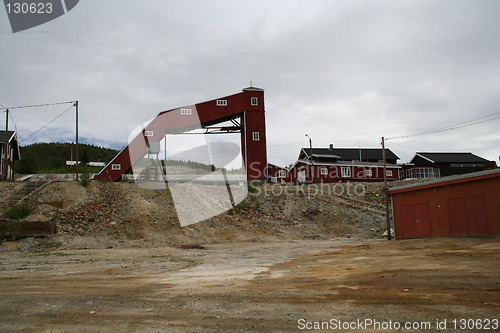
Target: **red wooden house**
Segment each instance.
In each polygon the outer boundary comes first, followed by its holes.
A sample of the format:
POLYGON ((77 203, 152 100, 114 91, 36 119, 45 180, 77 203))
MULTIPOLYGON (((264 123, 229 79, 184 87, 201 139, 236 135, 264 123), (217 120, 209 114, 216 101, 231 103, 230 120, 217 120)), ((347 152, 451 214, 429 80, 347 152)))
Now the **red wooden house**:
MULTIPOLYGON (((272 180, 282 181, 297 183, 329 183, 345 181, 362 181, 366 182, 383 181, 384 177, 383 170, 383 154, 382 149, 364 148, 331 148, 311 148, 302 148, 299 154, 299 158, 288 170, 271 164, 268 169, 272 180)), ((386 149, 387 180, 397 180, 401 166, 395 164, 399 158, 391 151, 386 149)))
POLYGON ((275 183, 288 182, 286 183, 292 182, 292 181, 289 170, 285 167, 283 167, 270 163, 268 163, 267 173, 269 181, 275 183))

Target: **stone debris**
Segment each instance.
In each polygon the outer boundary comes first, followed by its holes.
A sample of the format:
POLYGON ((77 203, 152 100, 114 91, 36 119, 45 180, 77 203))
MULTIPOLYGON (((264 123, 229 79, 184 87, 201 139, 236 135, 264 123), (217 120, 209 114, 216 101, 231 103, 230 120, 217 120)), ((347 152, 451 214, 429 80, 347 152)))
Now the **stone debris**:
MULTIPOLYGON (((165 242, 193 244, 193 239, 197 242, 215 242, 227 240, 258 240, 269 237, 277 238, 308 239, 320 238, 325 239, 341 236, 381 237, 385 229, 385 217, 384 196, 381 184, 363 184, 363 190, 358 193, 348 193, 337 186, 349 186, 336 184, 335 193, 331 188, 320 191, 316 188, 306 186, 289 186, 265 184, 260 186, 258 192, 249 194, 247 198, 233 208, 222 214, 202 222, 183 228, 179 225, 173 200, 168 190, 150 190, 141 188, 133 183, 107 183, 93 182, 85 188, 75 182, 51 184, 35 195, 32 200, 37 218, 46 218, 56 223, 56 234, 74 236, 106 235, 114 238, 143 239, 152 237, 163 238, 165 242), (43 202, 63 202, 61 209, 43 202)), ((186 199, 180 204, 191 204, 186 199)), ((222 203, 231 206, 227 202, 222 203)))

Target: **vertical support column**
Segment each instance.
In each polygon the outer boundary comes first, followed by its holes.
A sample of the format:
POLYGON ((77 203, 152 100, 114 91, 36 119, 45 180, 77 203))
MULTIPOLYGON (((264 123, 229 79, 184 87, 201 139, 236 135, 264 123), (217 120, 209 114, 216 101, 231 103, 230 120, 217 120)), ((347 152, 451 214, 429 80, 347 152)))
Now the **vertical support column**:
POLYGON ((386 212, 386 221, 387 232, 388 234, 386 239, 391 240, 390 216, 389 199, 389 194, 387 178, 387 168, 386 157, 385 144, 385 140, 383 136, 381 139, 383 159, 383 167, 384 185, 386 212))
POLYGON ((9 113, 9 109, 6 109, 6 120, 5 139, 4 154, 4 158, 3 177, 5 181, 8 179, 8 128, 9 124, 8 123, 9 113))
POLYGON ((79 106, 78 101, 76 101, 74 105, 76 108, 76 149, 75 153, 76 157, 76 179, 78 182, 79 178, 79 158, 78 154, 79 138, 79 126, 78 128, 79 106))
POLYGON ((247 180, 265 180, 267 177, 267 159, 266 136, 264 97, 264 90, 258 88, 250 87, 243 89, 242 99, 244 99, 242 105, 244 108, 242 119, 242 151, 244 164, 246 168, 247 180))

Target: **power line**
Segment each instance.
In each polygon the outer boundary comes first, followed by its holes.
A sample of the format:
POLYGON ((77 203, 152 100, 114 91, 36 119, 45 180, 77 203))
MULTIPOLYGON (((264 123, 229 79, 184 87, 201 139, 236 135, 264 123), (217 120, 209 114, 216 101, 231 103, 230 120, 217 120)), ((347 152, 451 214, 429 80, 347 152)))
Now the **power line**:
POLYGON ((279 147, 292 145, 308 143, 308 140, 303 140, 305 141, 297 141, 290 143, 274 145, 270 145, 266 147, 269 148, 279 147))
POLYGON ((18 130, 16 122, 14 120, 13 116, 11 112, 9 112, 9 114, 10 118, 14 125, 15 129, 15 130, 17 133, 18 137, 22 140, 22 138, 18 130))
POLYGON ((274 121, 284 132, 294 140, 296 140, 296 138, 291 135, 282 125, 281 127, 281 124, 273 118, 269 112, 264 113, 271 118, 270 119, 274 121))
POLYGON ((33 133, 25 139, 20 142, 21 143, 27 140, 32 137, 39 132, 44 129, 52 123, 63 115, 67 112, 72 108, 73 108, 73 105, 72 105, 60 114, 45 125, 43 126, 39 129, 33 133))
POLYGON ((2 106, 0 109, 7 109, 11 110, 14 109, 31 108, 38 107, 50 106, 66 104, 73 104, 76 102, 74 101, 71 101, 67 102, 60 102, 43 104, 31 105, 20 106, 6 107, 2 106))
POLYGON ((367 136, 373 139, 377 139, 378 140, 379 139, 369 134, 356 130, 340 124, 332 122, 326 119, 299 111, 290 107, 271 100, 266 98, 266 101, 268 101, 275 104, 286 108, 290 110, 316 119, 333 125, 347 130, 355 132, 362 135, 367 136))
POLYGON ((430 130, 424 132, 394 137, 388 138, 385 140, 392 140, 426 135, 433 134, 453 130, 463 128, 480 124, 492 121, 500 118, 500 116, 494 117, 489 119, 478 121, 478 120, 490 117, 497 114, 500 114, 500 111, 495 113, 491 114, 460 123, 453 125, 430 130))
POLYGON ((91 138, 92 138, 93 142, 96 143, 96 141, 91 131, 89 126, 88 125, 87 121, 84 115, 81 111, 81 109, 80 107, 79 112, 83 119, 89 133, 91 138))

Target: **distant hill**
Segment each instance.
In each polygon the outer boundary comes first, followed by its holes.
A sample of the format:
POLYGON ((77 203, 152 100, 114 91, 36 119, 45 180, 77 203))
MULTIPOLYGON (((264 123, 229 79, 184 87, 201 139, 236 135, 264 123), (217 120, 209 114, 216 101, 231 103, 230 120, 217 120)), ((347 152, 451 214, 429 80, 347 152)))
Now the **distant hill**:
MULTIPOLYGON (((75 161, 75 152, 76 148, 75 144, 69 143, 39 143, 20 147, 21 161, 16 161, 15 168, 16 174, 47 173, 71 173, 75 171, 74 167, 70 168, 66 168, 66 161, 71 160, 71 155, 75 161)), ((90 162, 108 162, 117 154, 117 150, 86 144, 79 144, 79 160, 83 164, 90 162)), ((97 172, 102 168, 89 168, 82 165, 78 168, 80 172, 97 172)))

